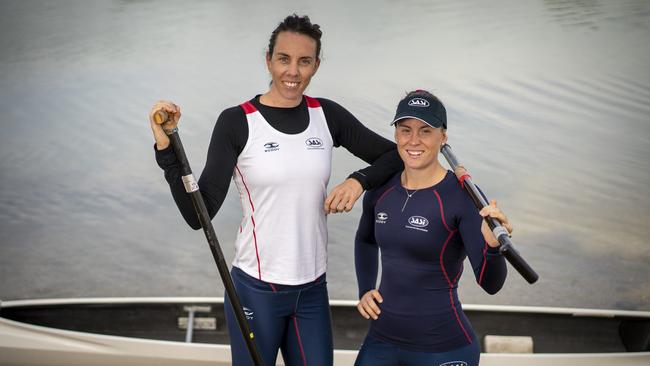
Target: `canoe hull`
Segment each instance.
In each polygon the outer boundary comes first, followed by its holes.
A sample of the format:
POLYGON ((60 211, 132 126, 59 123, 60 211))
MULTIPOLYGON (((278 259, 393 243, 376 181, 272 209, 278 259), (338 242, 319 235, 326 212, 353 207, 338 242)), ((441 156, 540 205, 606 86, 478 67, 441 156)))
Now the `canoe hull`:
MULTIPOLYGON (((55 327, 30 324, 24 321, 13 320, 1 317, 0 325, 0 365, 30 366, 35 365, 49 366, 60 365, 72 366, 81 365, 91 366, 114 365, 136 366, 147 365, 230 365, 230 348, 225 344, 193 343, 165 340, 158 340, 91 333, 83 331, 59 329, 55 327)), ((650 365, 650 352, 610 352, 573 353, 481 354, 481 366, 505 366, 514 365, 545 366, 557 365, 586 366, 614 365, 633 366, 650 365)), ((146 299, 117 301, 106 299, 76 300, 86 306, 97 309, 114 306, 128 308, 149 301, 160 304, 180 303, 167 299, 146 299)), ((356 344, 364 336, 366 323, 361 322, 361 328, 350 322, 334 320, 335 337, 342 332, 356 344)), ((346 349, 335 349, 335 365, 353 365, 357 353, 355 349, 346 349)), ((42 310, 49 305, 53 309, 71 306, 70 302, 57 304, 52 302, 43 301, 30 304, 42 310)), ((183 299, 188 303, 210 304, 218 308, 221 299, 183 299)), ((333 308, 344 307, 346 312, 354 309, 351 302, 333 302, 333 308)), ((2 303, 3 314, 12 307, 17 309, 22 306, 19 302, 2 303)), ((588 319, 590 311, 574 311, 573 317, 588 319)), ((503 309, 501 316, 519 311, 523 317, 524 309, 503 309)), ((490 317, 501 323, 499 312, 492 312, 490 317)), ((466 306, 468 312, 480 312, 478 307, 466 306)), ((615 319, 614 314, 601 313, 607 319, 615 319)), ((61 320, 74 323, 69 315, 61 320)), ((76 322, 89 322, 81 316, 76 322)), ((646 313, 635 313, 640 320, 646 313)), ((276 364, 283 365, 281 357, 276 364)), ((332 314, 338 314, 338 310, 334 310, 332 314)), ((547 316, 554 312, 546 311, 547 316)), ((521 317, 517 322, 523 321, 521 317)))

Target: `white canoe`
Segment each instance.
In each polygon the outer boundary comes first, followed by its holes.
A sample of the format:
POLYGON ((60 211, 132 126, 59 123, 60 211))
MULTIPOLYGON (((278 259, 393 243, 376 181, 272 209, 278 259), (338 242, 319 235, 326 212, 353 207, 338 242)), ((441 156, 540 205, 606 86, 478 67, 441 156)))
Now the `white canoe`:
MULTIPOLYGON (((111 365, 230 365, 230 352, 223 322, 223 298, 91 298, 87 299, 63 299, 7 301, 0 303, 0 365, 85 366, 111 365), (193 343, 186 342, 187 306, 210 307, 209 312, 195 314, 192 333, 193 343)), ((485 349, 493 346, 484 344, 490 335, 505 336, 515 341, 522 340, 533 348, 534 353, 482 353, 481 365, 507 366, 512 365, 549 366, 650 365, 650 312, 477 305, 463 305, 485 349)), ((335 365, 353 365, 358 345, 365 334, 367 323, 356 314, 355 302, 333 300, 331 303, 335 344, 335 365)), ((284 365, 279 357, 277 365, 284 365)))

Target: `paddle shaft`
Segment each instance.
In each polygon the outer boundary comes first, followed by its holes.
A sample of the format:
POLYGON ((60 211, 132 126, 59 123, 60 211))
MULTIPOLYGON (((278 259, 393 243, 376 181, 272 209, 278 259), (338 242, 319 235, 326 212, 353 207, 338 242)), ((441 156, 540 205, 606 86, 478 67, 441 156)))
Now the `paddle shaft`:
MULTIPOLYGON (((229 299, 239 327, 245 340, 248 349, 255 366, 265 366, 254 340, 254 335, 249 326, 247 321, 240 301, 235 289, 219 243, 212 225, 211 220, 201 194, 197 183, 193 175, 177 130, 175 127, 172 131, 166 132, 175 153, 181 165, 182 180, 186 191, 191 197, 196 212, 204 232, 224 286, 229 299)), ((157 124, 163 124, 167 119, 167 114, 162 111, 154 113, 154 118, 157 124)), ((230 337, 236 337, 233 333, 230 337)))
MULTIPOLYGON (((485 220, 500 244, 499 251, 518 272, 531 284, 535 283, 538 279, 538 275, 520 255, 515 249, 509 235, 508 231, 501 225, 497 219, 490 217, 486 217, 485 220)), ((482 195, 469 177, 468 175, 463 181, 464 188, 470 196, 478 210, 488 205, 487 199, 482 195)), ((454 172, 459 163, 448 144, 444 144, 441 148, 441 152, 446 159, 450 166, 454 172)))

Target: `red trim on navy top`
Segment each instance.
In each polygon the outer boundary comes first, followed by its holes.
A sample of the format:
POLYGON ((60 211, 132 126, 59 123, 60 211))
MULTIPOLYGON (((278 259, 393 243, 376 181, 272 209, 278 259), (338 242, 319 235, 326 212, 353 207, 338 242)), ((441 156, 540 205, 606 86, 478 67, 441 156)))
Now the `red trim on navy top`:
POLYGON ((453 295, 453 288, 454 284, 458 281, 461 270, 455 278, 453 282, 450 279, 447 273, 446 269, 444 265, 444 253, 451 238, 453 237, 457 230, 455 230, 450 232, 443 246, 442 250, 440 254, 440 264, 443 271, 443 274, 449 286, 449 297, 450 305, 455 316, 457 323, 461 329, 470 345, 472 343, 472 339, 465 328, 460 318, 459 313, 454 300, 453 295))
POLYGON ((375 203, 375 206, 377 206, 388 193, 394 189, 395 189, 395 186, 392 186, 384 192, 375 203))
POLYGON ((483 251, 483 264, 482 264, 479 278, 478 282, 481 286, 483 282, 483 278, 487 262, 487 255, 488 245, 486 241, 483 251))
POLYGON ((257 110, 253 104, 249 101, 247 101, 239 105, 244 110, 245 114, 250 114, 256 112, 257 110))
POLYGON ((306 101, 308 107, 312 108, 316 108, 321 107, 321 105, 319 101, 315 98, 310 97, 306 95, 304 95, 304 97, 306 101))
POLYGON ((469 343, 472 344, 472 339, 469 335, 461 321, 453 297, 453 288, 454 284, 458 281, 460 274, 462 271, 461 269, 452 282, 446 270, 444 263, 444 254, 447 247, 451 239, 455 234, 459 230, 457 229, 451 230, 447 224, 445 218, 444 211, 444 207, 440 196, 437 190, 433 190, 434 193, 439 203, 442 222, 444 226, 449 233, 443 245, 440 255, 440 265, 443 271, 443 275, 449 286, 449 293, 450 303, 457 322, 469 343))
POLYGON ((461 176, 459 180, 462 187, 463 188, 465 188, 464 183, 466 179, 471 179, 471 175, 469 173, 465 173, 465 174, 461 176))
MULTIPOLYGON (((443 204, 440 196, 437 190, 433 190, 434 193, 439 203, 440 211, 442 222, 444 226, 448 232, 452 233, 452 231, 449 227, 446 222, 443 204)), ((452 230, 455 231, 457 230, 452 230)))

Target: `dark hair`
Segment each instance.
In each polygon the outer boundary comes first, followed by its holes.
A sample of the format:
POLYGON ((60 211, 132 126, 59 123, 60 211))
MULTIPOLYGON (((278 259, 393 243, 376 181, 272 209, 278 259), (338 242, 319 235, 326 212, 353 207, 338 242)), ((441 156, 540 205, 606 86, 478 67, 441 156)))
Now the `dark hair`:
POLYGON ((308 36, 316 41, 316 58, 318 59, 320 55, 321 45, 321 40, 322 32, 318 24, 312 24, 308 16, 306 15, 301 17, 294 13, 294 14, 287 16, 276 28, 272 33, 269 42, 268 52, 271 57, 273 54, 274 48, 278 34, 284 31, 290 31, 308 36))
POLYGON ((428 91, 422 89, 418 89, 407 93, 407 95, 402 99, 405 99, 414 96, 420 96, 428 98, 440 103, 442 105, 444 104, 434 95, 428 91))

